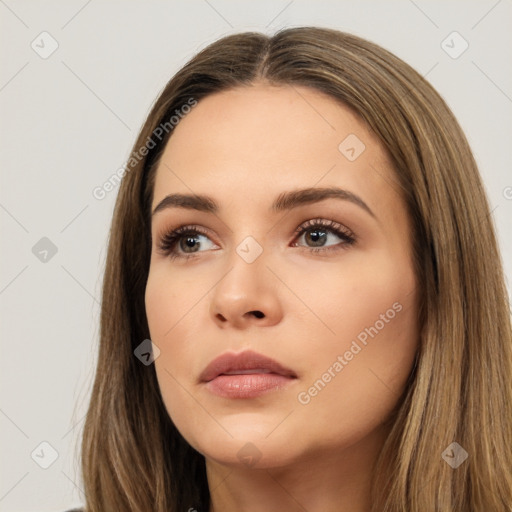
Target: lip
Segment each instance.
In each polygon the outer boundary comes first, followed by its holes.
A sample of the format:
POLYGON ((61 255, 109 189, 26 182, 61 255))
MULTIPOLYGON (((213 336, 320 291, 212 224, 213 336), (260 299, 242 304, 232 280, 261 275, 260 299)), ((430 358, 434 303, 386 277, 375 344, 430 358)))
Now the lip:
POLYGON ((283 388, 297 377, 296 373, 273 359, 253 351, 248 350, 240 353, 226 352, 210 362, 200 375, 199 380, 205 384, 208 390, 217 395, 230 398, 253 398, 274 390, 283 388))

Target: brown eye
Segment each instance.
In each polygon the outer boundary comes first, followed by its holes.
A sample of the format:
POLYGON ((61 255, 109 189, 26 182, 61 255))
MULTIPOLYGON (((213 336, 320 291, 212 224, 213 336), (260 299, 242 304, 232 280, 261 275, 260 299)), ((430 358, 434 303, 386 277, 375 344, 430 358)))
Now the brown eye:
POLYGON ((158 246, 160 252, 164 255, 168 256, 172 259, 177 258, 190 258, 203 251, 199 251, 204 245, 208 246, 208 241, 214 245, 205 233, 201 231, 196 227, 184 226, 163 235, 159 241, 158 246))
POLYGON ((348 246, 355 243, 355 237, 352 232, 340 224, 327 220, 317 219, 309 221, 298 228, 296 232, 297 233, 296 240, 303 238, 305 245, 300 246, 312 249, 313 252, 318 252, 324 250, 333 250, 348 246), (328 245, 329 241, 334 242, 328 245))

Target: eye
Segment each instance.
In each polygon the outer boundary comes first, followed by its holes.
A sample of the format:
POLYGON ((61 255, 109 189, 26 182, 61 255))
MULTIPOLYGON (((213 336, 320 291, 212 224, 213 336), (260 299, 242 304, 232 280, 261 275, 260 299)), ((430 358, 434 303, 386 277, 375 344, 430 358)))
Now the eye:
MULTIPOLYGON (((355 235, 346 227, 333 221, 324 219, 313 219, 301 225, 295 232, 293 247, 301 247, 314 253, 334 251, 346 248, 356 242, 355 235), (295 241, 302 239, 306 240, 306 245, 299 244, 295 241), (333 243, 325 245, 330 239, 333 243)), ((211 241, 207 233, 197 226, 190 225, 180 227, 164 234, 158 241, 158 248, 160 253, 173 259, 187 259, 194 258, 203 249, 207 250, 219 247, 211 241)))
POLYGON ((204 243, 202 239, 206 240, 206 247, 208 250, 208 244, 215 246, 208 237, 207 234, 195 226, 184 226, 164 234, 159 241, 158 246, 161 253, 173 259, 178 258, 182 258, 186 259, 194 257, 196 253, 200 252, 199 249, 203 247, 204 243))
MULTIPOLYGON (((356 240, 355 236, 349 229, 342 225, 333 221, 324 219, 313 219, 301 225, 296 231, 296 236, 295 240, 303 238, 306 244, 313 244, 304 246, 314 253, 332 251, 346 248, 354 244, 356 240), (325 245, 330 240, 334 242, 333 244, 325 245), (336 238, 342 241, 336 244, 336 238)), ((294 246, 299 245, 294 243, 294 246)))

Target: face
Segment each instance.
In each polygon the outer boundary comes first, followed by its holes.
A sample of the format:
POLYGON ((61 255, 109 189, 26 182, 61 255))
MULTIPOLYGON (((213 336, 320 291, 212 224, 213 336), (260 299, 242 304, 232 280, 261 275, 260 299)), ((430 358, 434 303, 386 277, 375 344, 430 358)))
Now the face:
POLYGON ((324 452, 341 451, 362 441, 382 426, 396 405, 411 371, 417 346, 416 295, 409 219, 386 154, 379 141, 353 112, 324 94, 305 87, 276 87, 261 83, 205 97, 180 121, 166 147, 156 173, 152 207, 152 253, 145 298, 151 340, 161 350, 154 365, 167 412, 186 440, 209 460, 224 464, 263 467, 282 466, 324 452))

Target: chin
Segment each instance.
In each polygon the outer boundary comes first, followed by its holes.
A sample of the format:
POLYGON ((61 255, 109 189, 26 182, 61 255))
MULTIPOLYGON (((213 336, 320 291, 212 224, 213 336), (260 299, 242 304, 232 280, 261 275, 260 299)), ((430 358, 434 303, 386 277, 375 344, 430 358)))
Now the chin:
POLYGON ((206 458, 222 465, 233 467, 249 469, 265 469, 292 464, 299 456, 297 442, 288 441, 297 436, 291 436, 283 432, 281 436, 272 434, 268 436, 269 429, 263 434, 256 429, 254 425, 245 428, 240 424, 237 429, 229 430, 232 437, 225 432, 219 433, 218 429, 207 433, 203 431, 199 434, 189 436, 186 432, 182 434, 189 444, 206 458))

